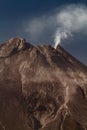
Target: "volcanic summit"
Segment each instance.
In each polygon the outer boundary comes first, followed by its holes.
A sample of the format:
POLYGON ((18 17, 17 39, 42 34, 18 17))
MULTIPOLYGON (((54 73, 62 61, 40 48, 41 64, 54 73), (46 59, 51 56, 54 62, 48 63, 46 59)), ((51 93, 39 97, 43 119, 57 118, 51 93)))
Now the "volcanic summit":
POLYGON ((56 49, 49 45, 38 45, 34 46, 29 43, 27 43, 25 39, 19 38, 13 38, 0 45, 0 130, 87 130, 87 67, 66 51, 59 45, 56 49))

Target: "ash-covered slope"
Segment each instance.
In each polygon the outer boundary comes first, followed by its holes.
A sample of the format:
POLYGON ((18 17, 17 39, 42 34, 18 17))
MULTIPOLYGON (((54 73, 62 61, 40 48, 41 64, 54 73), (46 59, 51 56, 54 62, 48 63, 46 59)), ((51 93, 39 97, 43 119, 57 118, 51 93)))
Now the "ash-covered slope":
POLYGON ((39 46, 34 46, 28 43, 22 38, 13 38, 5 43, 0 45, 0 130, 87 130, 87 67, 81 63, 68 53, 59 45, 56 50, 50 46, 45 45, 39 46))

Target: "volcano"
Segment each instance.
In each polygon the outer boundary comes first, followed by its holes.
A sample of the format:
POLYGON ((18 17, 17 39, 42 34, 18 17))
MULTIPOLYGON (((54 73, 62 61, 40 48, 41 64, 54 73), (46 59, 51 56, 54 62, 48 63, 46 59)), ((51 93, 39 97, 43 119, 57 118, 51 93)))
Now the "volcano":
POLYGON ((63 49, 60 45, 55 49, 51 46, 47 45, 38 45, 34 46, 29 43, 27 43, 25 39, 19 38, 13 38, 0 45, 0 130, 87 130, 87 67, 63 49))

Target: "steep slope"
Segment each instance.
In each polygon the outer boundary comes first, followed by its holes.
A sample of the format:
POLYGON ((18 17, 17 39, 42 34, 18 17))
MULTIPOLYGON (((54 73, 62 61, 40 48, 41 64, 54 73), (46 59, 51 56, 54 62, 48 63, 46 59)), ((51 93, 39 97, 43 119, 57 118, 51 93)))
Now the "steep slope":
POLYGON ((87 67, 81 63, 67 52, 60 46, 55 49, 50 46, 44 45, 38 46, 34 46, 28 43, 22 38, 13 38, 5 43, 0 45, 0 130, 87 130, 87 67))

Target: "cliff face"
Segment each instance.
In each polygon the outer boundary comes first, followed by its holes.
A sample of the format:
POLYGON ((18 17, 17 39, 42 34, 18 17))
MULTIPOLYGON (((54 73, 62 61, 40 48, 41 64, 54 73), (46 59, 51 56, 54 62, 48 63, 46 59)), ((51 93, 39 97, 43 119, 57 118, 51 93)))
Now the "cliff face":
POLYGON ((50 46, 45 45, 39 46, 34 46, 28 43, 22 38, 13 38, 5 43, 0 45, 0 130, 87 130, 87 67, 81 63, 68 53, 59 45, 56 50, 50 46))

